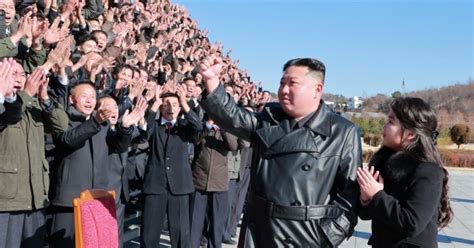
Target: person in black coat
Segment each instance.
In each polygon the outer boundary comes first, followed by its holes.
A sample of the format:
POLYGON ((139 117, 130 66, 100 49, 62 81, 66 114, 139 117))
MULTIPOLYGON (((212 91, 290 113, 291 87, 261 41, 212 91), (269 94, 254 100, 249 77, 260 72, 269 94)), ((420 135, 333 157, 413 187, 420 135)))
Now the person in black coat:
POLYGON ((167 214, 170 232, 171 247, 189 247, 190 238, 189 199, 189 194, 194 192, 194 187, 188 153, 188 143, 194 141, 202 128, 201 122, 195 112, 191 110, 186 100, 185 88, 180 85, 176 94, 166 93, 161 96, 161 89, 156 90, 156 100, 146 117, 149 133, 150 155, 146 169, 143 188, 144 198, 144 207, 142 216, 141 241, 141 247, 155 247, 159 244, 161 231, 164 223, 165 214, 167 214), (156 112, 160 109, 160 118, 156 120, 156 112), (178 118, 182 109, 184 113, 184 118, 178 118))
MULTIPOLYGON (((130 198, 129 193, 129 177, 127 168, 128 152, 129 151, 121 152, 111 150, 109 153, 109 167, 106 172, 107 176, 107 189, 111 189, 115 191, 116 214, 119 234, 119 247, 123 247, 123 235, 125 211, 125 207, 130 198)), ((135 139, 141 139, 143 135, 146 140, 146 131, 141 130, 136 125, 140 119, 144 117, 147 106, 146 100, 143 98, 139 98, 136 105, 130 113, 126 110, 122 120, 122 126, 128 126, 133 129, 132 137, 135 139)), ((110 132, 117 132, 119 116, 119 108, 116 101, 110 96, 99 98, 98 102, 98 106, 102 106, 105 108, 113 110, 113 114, 107 119, 110 123, 110 132)))
POLYGON ((109 153, 114 152, 119 153, 127 151, 131 138, 131 128, 126 121, 116 126, 118 131, 112 132, 109 128, 108 120, 115 112, 100 105, 94 114, 96 104, 96 93, 93 85, 86 83, 79 83, 72 89, 69 100, 72 105, 68 110, 69 126, 67 130, 53 137, 57 152, 56 156, 53 162, 52 177, 52 223, 50 239, 50 247, 74 247, 74 226, 72 202, 74 198, 79 197, 80 193, 86 189, 97 188, 107 189, 107 171, 109 163, 109 153))
POLYGON ((218 81, 222 68, 222 58, 210 54, 200 65, 200 70, 206 89, 202 96, 201 105, 206 112, 222 129, 252 143, 253 149, 250 188, 247 198, 248 202, 239 238, 239 247, 336 247, 351 235, 357 222, 356 208, 359 201, 359 192, 356 181, 356 168, 362 166, 360 136, 358 129, 353 123, 333 112, 321 99, 324 84, 325 70, 324 64, 316 59, 304 58, 290 60, 284 66, 278 94, 280 103, 267 103, 262 113, 252 113, 237 106, 218 81))
POLYGON ((357 174, 361 193, 360 198, 361 206, 359 214, 361 219, 372 220, 372 235, 369 240, 368 244, 374 247, 420 247, 433 248, 437 247, 437 234, 439 229, 447 225, 451 220, 453 216, 447 194, 448 172, 443 166, 438 150, 435 146, 437 133, 437 120, 434 111, 422 99, 409 97, 396 98, 392 103, 387 122, 384 127, 383 135, 384 139, 382 148, 376 152, 369 163, 370 168, 359 168, 357 174))

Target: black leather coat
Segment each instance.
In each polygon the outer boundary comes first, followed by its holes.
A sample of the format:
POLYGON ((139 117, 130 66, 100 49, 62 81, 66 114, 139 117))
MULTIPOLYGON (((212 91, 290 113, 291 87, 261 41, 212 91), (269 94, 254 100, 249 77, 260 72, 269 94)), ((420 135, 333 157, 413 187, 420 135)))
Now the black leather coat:
POLYGON ((241 233, 240 247, 335 247, 352 234, 357 221, 355 210, 359 196, 358 187, 356 183, 356 168, 362 165, 360 139, 359 132, 355 125, 333 112, 322 101, 318 112, 303 127, 291 131, 290 124, 292 118, 286 115, 278 103, 271 103, 266 105, 263 112, 259 114, 253 114, 238 107, 225 92, 221 85, 215 91, 204 97, 201 104, 213 120, 223 129, 252 142, 254 148, 251 172, 251 184, 248 197, 248 204, 241 233))

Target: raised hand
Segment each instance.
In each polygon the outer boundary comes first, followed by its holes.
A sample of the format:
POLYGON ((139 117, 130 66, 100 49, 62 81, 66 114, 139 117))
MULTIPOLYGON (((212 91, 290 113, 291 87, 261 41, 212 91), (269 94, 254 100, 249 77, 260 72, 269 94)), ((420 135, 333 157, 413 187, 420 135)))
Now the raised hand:
POLYGON ((63 30, 59 28, 60 17, 57 17, 53 22, 47 31, 46 31, 44 39, 47 44, 54 44, 65 39, 68 36, 69 32, 68 30, 63 30))
POLYGON ((223 65, 222 59, 217 55, 213 54, 210 55, 201 62, 199 69, 199 72, 202 76, 205 83, 206 88, 208 92, 212 92, 218 87, 219 83, 219 75, 222 69, 223 65))
POLYGON ((45 101, 49 100, 48 91, 49 78, 45 76, 45 81, 44 79, 40 85, 39 84, 38 93, 38 98, 39 98, 41 102, 45 102, 45 101))
POLYGON ((47 61, 46 62, 42 67, 44 70, 48 71, 55 65, 56 65, 60 68, 64 68, 69 60, 70 52, 70 44, 72 37, 68 37, 67 39, 59 43, 58 44, 55 49, 52 50, 48 55, 47 61))
POLYGON ((185 113, 190 111, 190 108, 188 104, 186 94, 187 96, 187 88, 185 84, 181 84, 176 87, 176 94, 178 95, 180 104, 185 113))
POLYGON ((160 85, 156 85, 155 90, 155 101, 152 106, 151 109, 153 112, 157 112, 159 107, 162 105, 162 100, 161 96, 162 92, 162 86, 160 85))
POLYGON ((156 85, 155 82, 151 81, 148 81, 145 88, 146 89, 146 93, 145 96, 144 96, 147 101, 151 101, 155 96, 156 85))
POLYGON ((145 88, 147 81, 141 80, 140 80, 139 81, 132 85, 130 89, 130 93, 129 93, 128 97, 133 100, 135 98, 142 95, 143 92, 145 88))
POLYGON ((98 123, 103 123, 107 121, 113 114, 113 111, 110 109, 104 107, 104 104, 103 101, 97 110, 97 114, 96 112, 95 118, 98 123))
MULTIPOLYGON (((30 96, 33 97, 37 95, 40 89, 41 85, 46 83, 47 85, 47 78, 45 73, 43 69, 39 67, 35 69, 31 75, 29 75, 26 81, 24 88, 24 92, 30 96)), ((45 96, 42 91, 43 96, 42 94, 40 97, 46 97, 44 98, 40 98, 41 100, 45 100, 48 98, 46 92, 46 96, 45 96)))
POLYGON ((131 112, 130 113, 127 109, 122 119, 122 127, 128 128, 132 125, 136 124, 140 121, 139 120, 143 118, 145 114, 145 112, 148 106, 147 102, 144 97, 139 97, 137 102, 131 112))
POLYGON ((4 58, 0 63, 0 95, 6 96, 10 96, 13 95, 14 78, 13 75, 13 67, 16 63, 14 59, 12 58, 4 58))
POLYGON ((361 194, 360 195, 361 202, 364 204, 368 204, 372 199, 375 194, 380 191, 384 189, 383 178, 379 175, 379 171, 374 171, 374 167, 370 166, 369 170, 365 167, 357 169, 357 180, 359 184, 361 194))

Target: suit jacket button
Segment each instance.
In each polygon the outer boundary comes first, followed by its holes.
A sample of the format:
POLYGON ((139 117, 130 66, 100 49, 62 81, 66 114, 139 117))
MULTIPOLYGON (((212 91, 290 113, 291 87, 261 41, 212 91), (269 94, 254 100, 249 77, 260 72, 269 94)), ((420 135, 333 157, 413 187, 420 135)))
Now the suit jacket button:
POLYGON ((170 170, 170 167, 169 166, 165 167, 168 169, 166 170, 170 170))
POLYGON ((302 166, 302 169, 305 171, 309 171, 311 168, 311 166, 307 164, 306 164, 302 166))

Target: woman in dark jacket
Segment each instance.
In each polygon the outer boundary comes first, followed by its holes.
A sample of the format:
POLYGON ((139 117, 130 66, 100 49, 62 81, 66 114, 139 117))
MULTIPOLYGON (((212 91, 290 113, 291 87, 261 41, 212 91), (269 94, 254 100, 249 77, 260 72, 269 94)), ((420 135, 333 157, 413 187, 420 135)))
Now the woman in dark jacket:
POLYGON ((370 161, 370 168, 358 169, 358 180, 361 192, 360 201, 361 201, 360 218, 367 220, 372 220, 372 235, 368 243, 374 247, 437 247, 437 230, 447 225, 451 220, 453 215, 447 195, 448 174, 441 161, 438 150, 435 146, 437 121, 436 116, 428 104, 418 98, 396 98, 392 103, 387 122, 384 127, 383 135, 384 139, 382 147, 370 161))

